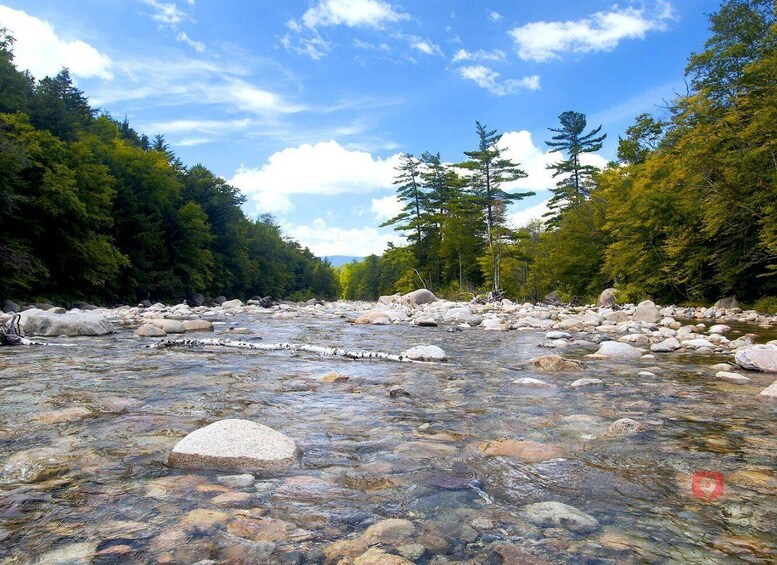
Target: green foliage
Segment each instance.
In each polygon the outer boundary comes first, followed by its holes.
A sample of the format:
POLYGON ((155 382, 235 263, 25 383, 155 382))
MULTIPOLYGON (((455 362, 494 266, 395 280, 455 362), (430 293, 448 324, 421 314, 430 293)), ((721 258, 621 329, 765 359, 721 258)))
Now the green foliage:
POLYGON ((769 297, 764 297, 755 302, 753 306, 753 309, 760 313, 768 315, 772 315, 777 314, 777 296, 767 296, 769 297))
POLYGON ((105 115, 96 117, 85 96, 74 86, 66 69, 35 84, 29 76, 18 72, 13 65, 12 39, 0 28, 0 224, 3 228, 0 251, 3 275, 0 279, 0 297, 27 299, 42 296, 110 301, 135 301, 148 297, 158 300, 180 300, 195 293, 247 297, 255 294, 285 297, 290 295, 333 299, 340 293, 337 278, 331 266, 294 242, 285 240, 271 217, 249 220, 240 208, 244 200, 238 191, 200 165, 187 169, 170 150, 161 134, 151 141, 131 128, 126 120, 120 123, 105 115))

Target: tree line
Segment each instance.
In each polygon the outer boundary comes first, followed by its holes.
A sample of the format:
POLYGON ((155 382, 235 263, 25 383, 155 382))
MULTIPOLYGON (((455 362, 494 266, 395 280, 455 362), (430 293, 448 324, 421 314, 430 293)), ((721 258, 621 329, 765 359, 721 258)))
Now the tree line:
POLYGON ((240 209, 246 197, 201 164, 186 168, 170 149, 162 134, 151 138, 91 107, 83 92, 75 87, 67 70, 38 81, 14 67, 13 38, 0 27, 0 231, 0 297, 28 300, 45 298, 64 301, 80 299, 102 302, 129 302, 143 299, 179 301, 195 294, 246 298, 255 295, 294 299, 335 298, 339 291, 337 276, 331 266, 295 242, 285 238, 271 215, 250 220, 240 209))
POLYGON ((385 223, 406 236, 408 244, 341 268, 341 291, 346 298, 370 298, 423 286, 448 296, 490 291, 519 300, 539 301, 554 290, 565 300, 592 300, 604 287, 618 287, 621 300, 632 301, 649 297, 664 302, 709 302, 731 293, 749 302, 777 294, 777 14, 772 0, 726 0, 710 18, 711 37, 700 52, 691 55, 686 72, 687 89, 655 114, 640 114, 618 142, 617 159, 602 170, 581 163, 583 154, 600 150, 605 136, 599 127, 587 131, 586 115, 573 111, 563 112, 546 145, 561 156, 551 167, 558 181, 548 202, 549 212, 542 218, 516 230, 506 220, 507 205, 531 194, 510 192, 505 186, 525 175, 518 164, 504 159, 499 135, 476 121, 477 149, 464 152, 468 159, 460 163, 443 163, 439 154, 403 155, 396 179, 403 212, 385 223))

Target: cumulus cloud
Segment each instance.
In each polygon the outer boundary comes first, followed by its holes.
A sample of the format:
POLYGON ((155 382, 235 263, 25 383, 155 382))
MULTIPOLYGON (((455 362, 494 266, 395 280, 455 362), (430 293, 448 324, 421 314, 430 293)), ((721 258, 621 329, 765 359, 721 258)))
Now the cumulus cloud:
POLYGON ((650 31, 667 29, 667 21, 673 17, 672 5, 666 0, 656 0, 651 11, 642 6, 621 8, 615 5, 608 11, 600 11, 580 20, 564 21, 543 21, 529 23, 512 29, 509 33, 514 41, 520 59, 542 62, 561 58, 561 54, 567 52, 585 53, 599 51, 612 51, 623 39, 642 39, 650 31))
POLYGON ((318 257, 337 255, 356 256, 380 255, 386 248, 389 242, 400 245, 405 242, 400 236, 390 233, 382 233, 372 227, 347 228, 331 227, 321 218, 317 218, 311 225, 298 225, 286 224, 282 225, 283 231, 304 246, 308 247, 318 257))
POLYGON ((539 220, 543 221, 543 215, 549 211, 548 204, 548 199, 538 204, 507 214, 508 223, 515 229, 524 227, 535 220, 539 220))
POLYGON ((348 150, 335 141, 330 141, 287 148, 271 155, 266 163, 258 168, 240 167, 229 182, 240 189, 254 204, 258 210, 265 212, 287 212, 293 207, 289 196, 296 194, 334 195, 348 193, 367 193, 378 189, 391 187, 399 159, 397 154, 385 159, 375 158, 368 152, 348 150))
POLYGON ((390 195, 381 198, 371 199, 371 210, 375 217, 382 222, 397 216, 402 210, 404 206, 394 195, 390 195))
POLYGON ((500 80, 500 74, 492 69, 482 65, 475 65, 471 66, 462 66, 458 70, 461 77, 474 82, 479 86, 498 96, 511 95, 523 90, 538 90, 540 87, 540 77, 536 75, 527 76, 520 79, 512 79, 500 80))
MULTIPOLYGON (((553 171, 546 168, 564 157, 558 153, 551 153, 536 145, 533 140, 531 133, 526 130, 505 132, 497 145, 503 150, 503 156, 519 164, 522 169, 527 173, 527 177, 509 184, 508 188, 515 190, 531 190, 539 192, 549 190, 554 187, 558 179, 552 178, 553 171)), ((601 168, 605 167, 608 161, 603 157, 597 154, 586 153, 581 156, 581 162, 586 165, 591 165, 601 168)))
POLYGON ((314 29, 318 27, 342 25, 349 27, 363 27, 380 28, 384 24, 409 19, 409 15, 389 4, 380 0, 320 0, 317 4, 308 9, 303 15, 301 19, 304 26, 310 29, 314 29))
POLYGON ((15 61, 19 68, 28 70, 37 78, 56 75, 64 66, 68 68, 72 76, 78 78, 98 77, 110 81, 113 77, 111 70, 112 62, 108 56, 99 52, 96 48, 80 40, 67 41, 58 36, 51 24, 32 16, 21 10, 15 10, 5 6, 0 6, 0 22, 16 40, 14 47, 15 61))
POLYGON ((493 22, 497 22, 503 19, 503 15, 496 11, 490 11, 488 15, 489 20, 493 22))
POLYGON ((490 51, 485 51, 481 49, 477 51, 472 52, 462 48, 457 51, 452 58, 452 62, 473 61, 479 61, 500 62, 505 61, 506 55, 504 51, 497 49, 490 51))

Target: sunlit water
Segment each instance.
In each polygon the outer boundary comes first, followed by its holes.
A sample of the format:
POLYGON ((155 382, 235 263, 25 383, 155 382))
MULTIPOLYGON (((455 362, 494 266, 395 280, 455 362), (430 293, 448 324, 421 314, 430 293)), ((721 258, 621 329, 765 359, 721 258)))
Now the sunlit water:
MULTIPOLYGON (((5 463, 0 476, 0 560, 5 563, 50 562, 71 552, 95 563, 199 562, 321 563, 329 543, 361 534, 370 524, 391 517, 410 519, 428 550, 417 562, 441 559, 497 564, 491 552, 496 543, 508 542, 555 563, 677 562, 775 562, 777 552, 777 404, 758 401, 758 393, 776 378, 751 372, 749 385, 717 381, 708 366, 725 358, 676 354, 622 364, 594 361, 584 373, 543 374, 526 367, 526 359, 551 352, 536 347, 543 339, 541 332, 446 332, 445 328, 353 326, 343 320, 305 317, 285 321, 237 316, 228 323, 249 327, 266 342, 287 341, 394 352, 419 344, 437 344, 447 352, 450 361, 435 366, 382 361, 351 361, 312 355, 231 350, 150 350, 126 328, 113 336, 54 340, 74 347, 0 349, 0 457, 5 463), (224 473, 181 471, 166 466, 172 446, 188 432, 222 418, 244 418, 266 424, 292 437, 304 450, 301 469, 259 478, 251 488, 227 488, 215 480, 224 473), (594 533, 575 534, 563 528, 540 528, 524 520, 522 505, 549 500, 567 503, 595 517, 601 525, 594 533), (560 448, 564 456, 532 463, 505 456, 485 456, 475 444, 502 438, 531 440, 560 448), (240 516, 272 518, 294 524, 278 539, 256 542, 241 538, 229 524, 240 516), (694 496, 693 475, 705 471, 723 473, 725 491, 715 500, 694 496), (608 436, 608 425, 623 416, 641 421, 646 431, 627 437, 608 436), (553 390, 522 388, 511 381, 532 376, 557 385, 553 390), (568 384, 581 377, 600 377, 607 385, 598 389, 571 389, 568 384), (352 377, 346 383, 322 383, 317 378, 332 370, 352 377), (399 384, 411 396, 391 398, 388 388, 399 384), (80 407, 92 413, 60 417, 61 410, 80 407)), ((594 348, 565 349, 565 356, 580 358, 594 348)))

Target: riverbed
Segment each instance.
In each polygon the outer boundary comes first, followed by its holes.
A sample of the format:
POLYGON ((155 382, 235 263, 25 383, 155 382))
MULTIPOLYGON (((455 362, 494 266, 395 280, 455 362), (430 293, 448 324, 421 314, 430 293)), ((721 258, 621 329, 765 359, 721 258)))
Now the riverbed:
MULTIPOLYGON (((217 327, 216 337, 226 336, 229 326, 247 328, 246 341, 293 342, 396 353, 419 344, 438 345, 448 354, 445 364, 413 364, 376 360, 354 361, 303 353, 197 349, 152 349, 128 327, 105 337, 52 338, 53 346, 0 349, 0 459, 0 563, 193 563, 204 560, 226 563, 350 563, 366 543, 363 532, 389 518, 412 524, 395 536, 379 539, 375 549, 418 563, 543 563, 736 562, 765 563, 777 561, 777 403, 759 400, 759 394, 776 376, 752 371, 749 384, 737 384, 717 379, 711 365, 727 360, 715 355, 671 354, 623 362, 585 359, 596 347, 568 347, 562 355, 588 364, 583 372, 543 373, 526 362, 543 353, 544 333, 538 330, 486 332, 474 328, 452 333, 445 327, 351 325, 342 319, 302 315, 288 320, 240 313, 217 327), (233 485, 217 471, 182 471, 166 465, 174 443, 195 429, 227 417, 260 422, 293 438, 304 451, 299 469, 259 476, 251 484, 233 485), (596 527, 575 530, 572 523, 538 524, 525 511, 534 503, 561 502, 595 519, 596 527), (640 422, 638 433, 612 434, 610 425, 623 417, 640 422), (552 386, 530 388, 513 382, 524 377, 538 378, 552 386), (570 384, 581 377, 602 379, 603 385, 572 388, 570 384), (320 380, 331 371, 347 376, 333 383, 320 380), (390 395, 395 385, 408 394, 390 395)), ((770 340, 762 328, 736 327, 770 340)))

